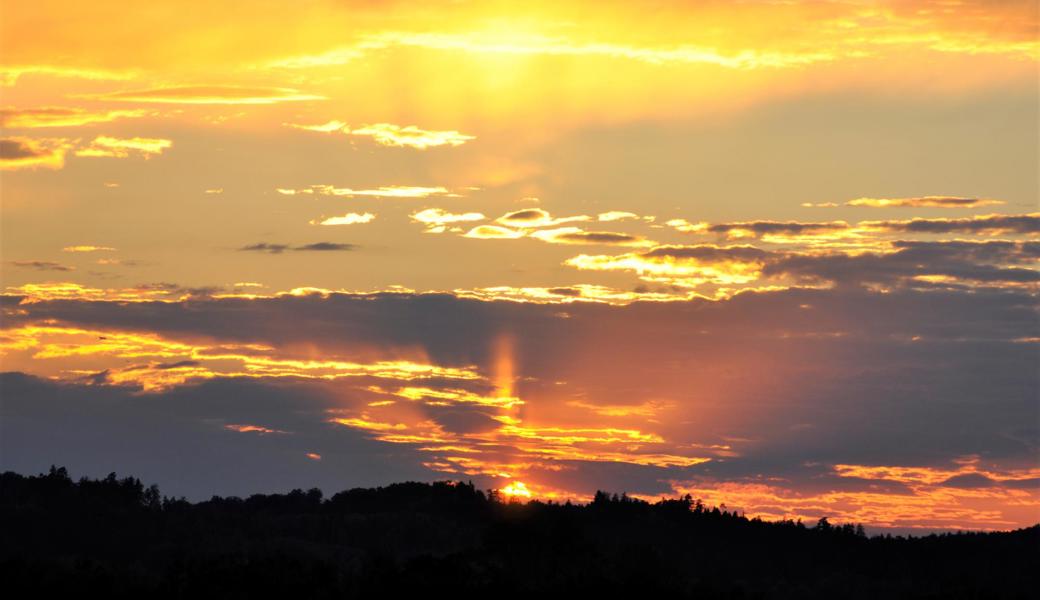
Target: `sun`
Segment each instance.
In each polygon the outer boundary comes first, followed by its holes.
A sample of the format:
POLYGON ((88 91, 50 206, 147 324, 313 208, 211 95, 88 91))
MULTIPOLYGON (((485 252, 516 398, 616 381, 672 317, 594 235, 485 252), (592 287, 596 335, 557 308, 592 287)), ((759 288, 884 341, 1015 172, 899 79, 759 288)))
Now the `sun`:
POLYGON ((528 499, 532 497, 532 493, 523 482, 515 481, 500 490, 504 495, 511 499, 517 499, 524 498, 528 499))

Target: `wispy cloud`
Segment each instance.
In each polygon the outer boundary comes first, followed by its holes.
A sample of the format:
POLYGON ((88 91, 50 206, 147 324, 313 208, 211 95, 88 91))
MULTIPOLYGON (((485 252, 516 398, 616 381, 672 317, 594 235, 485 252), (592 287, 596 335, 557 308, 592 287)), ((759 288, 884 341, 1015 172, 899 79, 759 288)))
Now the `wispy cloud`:
POLYGON ((105 123, 124 118, 135 118, 147 115, 147 111, 138 109, 128 110, 89 110, 81 108, 65 107, 44 107, 20 109, 12 108, 0 109, 0 123, 3 127, 17 129, 59 127, 76 127, 100 123, 105 123))
POLYGON ((14 260, 9 262, 15 266, 25 268, 29 268, 44 271, 55 271, 66 272, 75 270, 75 267, 63 265, 59 263, 50 261, 30 260, 14 260))
POLYGON ((1004 201, 983 198, 944 196, 923 196, 921 197, 891 198, 859 198, 851 200, 845 203, 847 206, 881 208, 975 208, 979 207, 1005 204, 1004 201))
POLYGON ((297 56, 271 62, 267 66, 277 68, 305 68, 324 67, 345 64, 373 51, 397 47, 410 47, 487 55, 499 54, 516 55, 576 56, 622 59, 655 64, 705 64, 734 69, 779 68, 800 66, 833 60, 836 56, 826 51, 789 52, 749 49, 729 52, 706 46, 684 45, 665 47, 639 46, 616 43, 578 41, 562 36, 554 36, 531 33, 476 32, 456 33, 389 31, 364 36, 354 44, 333 49, 323 53, 297 56))
POLYGON ((638 219, 653 221, 655 217, 641 217, 635 213, 624 211, 608 211, 597 215, 597 220, 601 222, 611 222, 625 220, 640 220, 638 219))
POLYGON ((560 244, 587 245, 616 245, 629 246, 652 245, 653 243, 638 235, 614 232, 592 231, 585 231, 576 227, 564 227, 552 229, 543 229, 529 233, 530 237, 549 243, 560 244))
POLYGON ((952 219, 946 218, 927 219, 922 217, 908 220, 870 221, 862 222, 858 225, 864 228, 898 232, 943 234, 952 233, 996 234, 1040 234, 1040 212, 1018 215, 994 214, 952 219))
POLYGON ((408 147, 421 150, 441 146, 459 146, 477 137, 452 130, 427 130, 414 125, 403 126, 389 123, 375 123, 352 128, 342 121, 333 120, 323 124, 307 125, 287 123, 290 127, 303 130, 328 133, 337 132, 356 137, 367 137, 381 145, 395 147, 408 147))
POLYGON ((319 242, 295 246, 289 246, 291 245, 263 242, 253 244, 241 247, 237 250, 249 252, 259 252, 271 254, 281 254, 287 251, 316 251, 320 252, 351 251, 358 249, 358 245, 346 243, 319 242))
POLYGON ((461 213, 451 213, 439 208, 430 208, 410 214, 410 218, 414 221, 426 225, 426 233, 442 233, 447 230, 448 226, 460 223, 478 221, 486 219, 485 215, 477 212, 461 213))
POLYGON ((318 219, 309 222, 313 225, 324 225, 328 226, 339 225, 344 225, 363 224, 368 223, 375 219, 376 215, 367 212, 363 214, 355 213, 350 213, 340 216, 336 216, 318 219))
POLYGON ((471 229, 464 234, 464 237, 479 239, 518 239, 525 236, 525 231, 512 229, 495 225, 481 225, 471 229))
POLYGON ((73 246, 67 246, 61 249, 63 252, 74 253, 85 253, 103 251, 115 251, 115 248, 106 246, 86 245, 75 245, 73 246))
POLYGON ((295 189, 291 188, 276 188, 277 193, 284 195, 314 195, 356 197, 403 198, 422 198, 434 196, 445 196, 452 197, 460 195, 450 192, 447 188, 440 186, 407 186, 399 185, 381 186, 377 188, 367 189, 339 188, 331 185, 313 185, 308 187, 295 189))
POLYGON ((354 244, 346 243, 318 242, 299 246, 293 248, 294 251, 316 251, 325 252, 330 251, 334 252, 339 251, 350 251, 357 250, 358 246, 354 244))
POLYGON ((83 68, 58 65, 38 64, 14 65, 0 66, 0 85, 9 86, 14 86, 22 75, 41 75, 53 77, 74 78, 93 80, 108 80, 115 81, 132 79, 136 74, 134 70, 118 70, 94 68, 83 68))
POLYGON ((156 138, 127 138, 123 139, 107 136, 98 136, 85 147, 76 150, 74 155, 82 157, 99 157, 122 158, 129 157, 132 153, 139 154, 146 159, 161 154, 173 145, 171 140, 156 138))
POLYGON ((92 96, 93 99, 112 101, 144 103, 196 104, 261 105, 300 101, 323 100, 324 96, 303 93, 296 90, 287 88, 217 86, 175 86, 116 92, 92 96))

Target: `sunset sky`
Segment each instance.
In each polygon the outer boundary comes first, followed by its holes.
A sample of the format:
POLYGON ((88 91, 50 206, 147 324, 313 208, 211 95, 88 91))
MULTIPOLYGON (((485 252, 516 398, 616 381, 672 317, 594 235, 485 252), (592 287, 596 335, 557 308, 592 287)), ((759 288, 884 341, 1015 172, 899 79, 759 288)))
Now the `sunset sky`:
POLYGON ((4 0, 0 6, 0 154, 2 199, 0 468, 30 473, 65 464, 74 475, 131 474, 192 499, 320 486, 325 492, 411 480, 461 479, 540 498, 587 500, 597 488, 653 499, 685 493, 768 519, 855 521, 876 529, 1008 529, 1040 522, 1040 201, 1038 4, 1034 1, 860 0, 409 2, 347 0, 156 2, 4 0))

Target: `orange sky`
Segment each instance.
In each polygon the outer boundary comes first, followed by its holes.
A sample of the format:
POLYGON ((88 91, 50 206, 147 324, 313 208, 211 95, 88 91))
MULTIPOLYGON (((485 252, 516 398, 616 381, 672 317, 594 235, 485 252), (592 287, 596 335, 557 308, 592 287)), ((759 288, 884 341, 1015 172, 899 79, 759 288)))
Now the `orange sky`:
POLYGON ((0 149, 3 412, 1 467, 32 472, 54 463, 94 474, 122 470, 198 497, 317 485, 333 490, 405 479, 465 478, 546 498, 585 498, 598 488, 650 497, 688 493, 768 518, 855 520, 875 527, 1007 529, 1040 520, 1037 405, 1038 153, 1038 8, 1033 1, 601 2, 307 2, 211 2, 189 10, 177 2, 3 2, 0 12, 0 149))

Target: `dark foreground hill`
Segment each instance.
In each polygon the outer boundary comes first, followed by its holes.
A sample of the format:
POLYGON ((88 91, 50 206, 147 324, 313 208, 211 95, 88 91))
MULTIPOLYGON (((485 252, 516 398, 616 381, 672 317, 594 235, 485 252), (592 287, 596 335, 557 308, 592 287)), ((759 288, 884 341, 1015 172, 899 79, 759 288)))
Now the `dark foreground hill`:
POLYGON ((72 481, 61 468, 29 478, 9 472, 0 476, 0 575, 5 597, 198 598, 322 598, 431 596, 482 597, 672 598, 1029 598, 1040 588, 1040 526, 1012 532, 942 535, 917 538, 867 537, 857 527, 763 522, 702 506, 688 498, 650 503, 599 493, 590 505, 505 503, 464 483, 408 483, 342 492, 325 501, 318 490, 237 498, 218 498, 194 504, 166 498, 134 478, 72 481))

